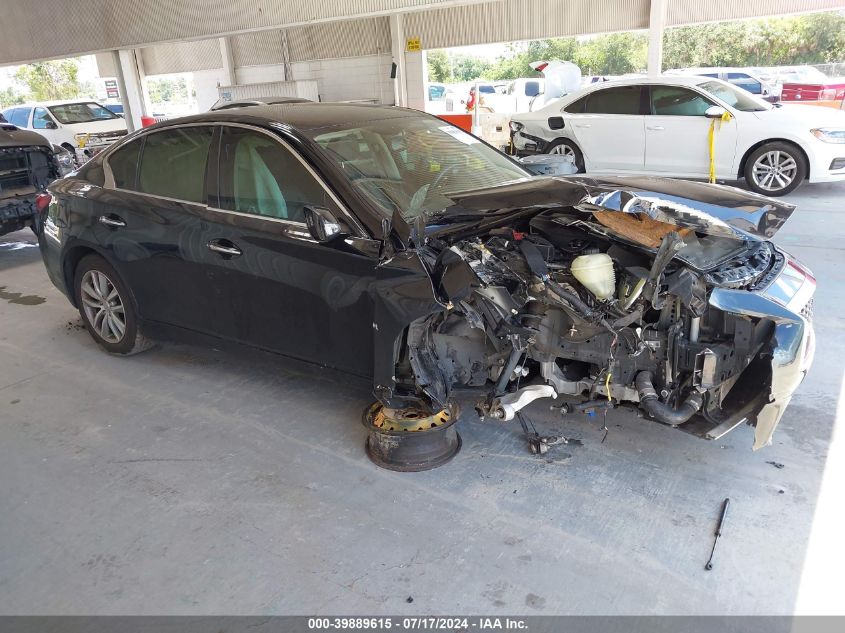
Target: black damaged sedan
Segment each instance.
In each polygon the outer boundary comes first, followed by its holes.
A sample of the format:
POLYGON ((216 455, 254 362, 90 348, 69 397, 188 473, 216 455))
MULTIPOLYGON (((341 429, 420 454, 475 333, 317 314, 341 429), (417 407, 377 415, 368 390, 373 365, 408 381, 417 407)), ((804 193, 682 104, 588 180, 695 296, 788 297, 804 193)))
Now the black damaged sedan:
POLYGON ((713 440, 743 422, 756 426, 754 448, 765 446, 812 361, 814 341, 811 319, 815 279, 807 269, 769 241, 794 210, 790 205, 728 187, 642 177, 533 177, 524 166, 441 119, 410 110, 378 106, 307 103, 225 110, 164 122, 129 136, 48 189, 52 199, 38 223, 39 244, 50 277, 78 309, 91 336, 109 353, 130 354, 146 349, 156 328, 194 331, 372 378, 377 403, 366 412, 372 458, 386 466, 412 470, 439 464, 457 451, 455 394, 473 390, 479 416, 497 420, 524 419, 522 409, 540 397, 573 412, 621 407, 640 410, 652 419, 713 440), (403 437, 445 437, 441 447, 419 446, 392 462, 389 453, 403 437))

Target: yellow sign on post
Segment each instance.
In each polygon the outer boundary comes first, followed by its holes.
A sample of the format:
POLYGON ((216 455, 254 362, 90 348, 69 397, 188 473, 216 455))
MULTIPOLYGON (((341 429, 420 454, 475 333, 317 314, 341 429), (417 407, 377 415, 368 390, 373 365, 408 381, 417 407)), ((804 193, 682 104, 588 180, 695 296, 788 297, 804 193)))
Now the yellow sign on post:
POLYGON ((406 52, 418 52, 422 50, 421 44, 421 40, 418 36, 414 38, 407 39, 406 46, 406 52))

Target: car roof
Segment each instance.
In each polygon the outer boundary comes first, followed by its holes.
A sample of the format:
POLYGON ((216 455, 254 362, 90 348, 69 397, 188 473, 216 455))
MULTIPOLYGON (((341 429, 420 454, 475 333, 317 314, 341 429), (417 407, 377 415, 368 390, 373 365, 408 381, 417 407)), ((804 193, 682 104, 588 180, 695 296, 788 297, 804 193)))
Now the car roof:
POLYGON ((355 126, 378 120, 426 116, 425 113, 415 110, 390 106, 366 104, 301 102, 271 105, 256 105, 244 108, 231 108, 166 120, 151 127, 158 129, 189 123, 214 123, 237 122, 261 125, 281 124, 303 131, 307 131, 338 126, 355 126))
POLYGON ((260 105, 270 105, 286 103, 309 103, 313 102, 309 99, 299 97, 279 96, 265 97, 246 98, 229 101, 219 100, 211 107, 219 109, 241 107, 260 105))
POLYGON ((692 75, 680 74, 678 75, 667 75, 639 77, 634 77, 614 79, 603 82, 596 82, 580 89, 567 94, 562 98, 567 99, 589 93, 598 90, 621 86, 638 85, 653 85, 658 84, 673 85, 692 86, 711 81, 721 81, 721 80, 709 77, 698 75, 692 75))
POLYGON ((80 99, 73 99, 59 100, 36 102, 31 102, 17 105, 11 107, 49 107, 61 105, 65 105, 79 103, 100 103, 96 98, 82 98, 80 99))

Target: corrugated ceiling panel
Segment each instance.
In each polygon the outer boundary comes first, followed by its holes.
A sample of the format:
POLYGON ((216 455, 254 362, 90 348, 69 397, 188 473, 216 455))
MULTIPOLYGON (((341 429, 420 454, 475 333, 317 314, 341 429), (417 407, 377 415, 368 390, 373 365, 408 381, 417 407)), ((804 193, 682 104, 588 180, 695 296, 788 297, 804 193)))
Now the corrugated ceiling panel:
POLYGON ((845 8, 845 0, 745 0, 741 3, 734 0, 708 0, 704 2, 689 0, 670 0, 667 15, 667 24, 676 26, 686 24, 758 17, 770 15, 784 14, 841 9, 845 8))
POLYGON ((141 54, 145 72, 150 75, 206 70, 223 67, 219 44, 217 39, 169 44, 162 44, 141 49, 141 54))
POLYGON ((301 61, 325 59, 366 56, 390 51, 390 31, 388 18, 372 18, 362 20, 348 21, 294 28, 288 31, 289 51, 292 61, 301 61))
POLYGON ((386 15, 396 11, 420 10, 449 4, 456 0, 288 0, 257 2, 253 0, 62 0, 0 0, 3 30, 0 40, 0 65, 82 54, 117 48, 137 47, 176 40, 209 38, 221 35, 375 15, 386 15))
POLYGON ((281 63, 283 59, 282 30, 275 30, 232 36, 231 41, 233 60, 236 67, 281 63))
POLYGON ((647 28, 649 16, 649 0, 509 0, 486 5, 469 5, 410 14, 404 19, 406 37, 421 37, 423 48, 428 49, 477 44, 529 40, 560 36, 640 29, 647 28))

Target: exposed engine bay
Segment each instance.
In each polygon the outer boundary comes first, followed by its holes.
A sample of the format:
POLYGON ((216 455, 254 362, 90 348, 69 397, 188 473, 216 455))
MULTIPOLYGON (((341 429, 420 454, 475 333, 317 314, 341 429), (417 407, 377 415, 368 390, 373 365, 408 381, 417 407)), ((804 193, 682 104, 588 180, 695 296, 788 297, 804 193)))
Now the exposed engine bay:
MULTIPOLYGON (((675 200, 604 188, 582 190, 575 204, 537 206, 475 218, 465 205, 454 215, 467 225, 431 231, 416 249, 431 278, 445 309, 415 320, 408 326, 395 369, 396 387, 392 397, 424 398, 434 407, 445 407, 456 389, 474 388, 481 394, 475 407, 482 418, 506 421, 519 417, 521 408, 542 397, 567 411, 598 411, 625 406, 655 420, 714 440, 743 422, 756 426, 754 449, 767 445, 784 409, 812 360, 811 298, 816 284, 811 275, 768 241, 752 234, 752 223, 742 229, 675 200)), ((773 213, 758 215, 760 231, 772 231, 773 213)), ((769 200, 749 195, 757 205, 769 200)))

